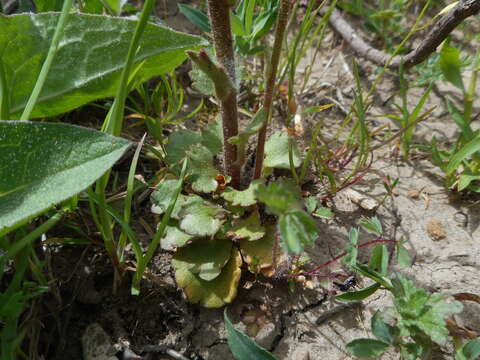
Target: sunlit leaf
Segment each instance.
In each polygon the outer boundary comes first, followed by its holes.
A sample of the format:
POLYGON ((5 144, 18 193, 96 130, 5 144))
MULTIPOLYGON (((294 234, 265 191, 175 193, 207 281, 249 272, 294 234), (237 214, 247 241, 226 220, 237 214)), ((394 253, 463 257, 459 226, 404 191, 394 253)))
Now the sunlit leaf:
POLYGON ((304 246, 313 246, 315 241, 318 237, 318 230, 315 222, 308 214, 301 210, 292 210, 280 216, 278 224, 282 241, 281 242, 282 247, 289 253, 298 254, 303 250, 304 246))
MULTIPOLYGON (((283 132, 276 132, 270 136, 265 145, 265 156, 264 165, 265 167, 276 168, 290 169, 289 152, 289 138, 287 133, 283 132)), ((301 159, 300 152, 295 142, 293 145, 293 164, 296 168, 301 165, 301 159)))
POLYGON ((0 121, 0 230, 37 215, 54 205, 82 191, 112 167, 130 145, 129 141, 120 138, 116 138, 94 130, 60 123, 42 123, 7 121, 0 121))
POLYGON ((188 176, 187 181, 192 184, 193 191, 207 193, 215 191, 218 186, 218 184, 215 178, 219 171, 213 166, 213 155, 207 148, 200 144, 190 146, 186 152, 189 162, 188 176))
POLYGON ((265 228, 261 225, 259 211, 254 211, 250 216, 244 219, 239 219, 234 221, 230 230, 227 235, 232 237, 236 240, 245 239, 252 241, 261 239, 265 234, 265 228))
POLYGON ((222 197, 233 205, 236 206, 248 206, 253 205, 257 202, 256 197, 256 192, 259 187, 264 181, 263 179, 258 179, 251 182, 251 183, 247 189, 242 191, 236 190, 228 186, 221 194, 222 197))
POLYGON ((196 201, 192 203, 182 207, 179 214, 180 220, 180 228, 188 234, 196 236, 212 236, 219 230, 226 211, 220 207, 205 201, 200 202, 196 201))
POLYGON ((276 232, 275 227, 271 226, 267 228, 266 235, 261 239, 257 241, 252 241, 242 240, 239 244, 244 259, 248 266, 250 272, 257 273, 261 273, 266 276, 270 277, 274 275, 275 271, 275 264, 282 261, 280 251, 274 253, 276 232))
POLYGON ((346 346, 347 351, 348 351, 355 356, 361 358, 367 358, 369 359, 378 357, 382 354, 389 348, 389 344, 379 340, 373 339, 357 339, 348 343, 346 346))

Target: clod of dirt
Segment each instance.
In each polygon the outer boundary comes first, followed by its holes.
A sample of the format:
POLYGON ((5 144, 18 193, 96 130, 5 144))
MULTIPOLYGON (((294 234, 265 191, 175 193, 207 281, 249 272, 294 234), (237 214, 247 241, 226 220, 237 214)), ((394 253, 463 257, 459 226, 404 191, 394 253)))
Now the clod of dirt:
POLYGON ((420 195, 420 191, 419 191, 415 189, 410 189, 408 192, 407 196, 412 199, 418 199, 420 195))
POLYGON ((108 335, 98 323, 91 323, 86 329, 82 337, 83 357, 84 360, 119 360, 115 355, 117 351, 114 347, 108 335))
POLYGON ((446 234, 443 225, 440 221, 433 219, 429 220, 426 227, 428 235, 434 240, 440 240, 445 238, 446 234))

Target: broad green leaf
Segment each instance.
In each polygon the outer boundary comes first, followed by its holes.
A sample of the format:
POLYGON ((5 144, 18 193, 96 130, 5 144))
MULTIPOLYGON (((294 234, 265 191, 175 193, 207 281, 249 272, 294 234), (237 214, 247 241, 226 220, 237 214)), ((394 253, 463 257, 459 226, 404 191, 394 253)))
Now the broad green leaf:
POLYGON ((256 342, 243 333, 235 329, 229 319, 227 315, 227 309, 225 309, 224 314, 224 319, 226 331, 227 338, 230 349, 233 355, 236 360, 275 360, 275 357, 270 353, 255 343, 256 342))
POLYGON ((210 281, 219 276, 223 268, 229 260, 230 258, 232 246, 232 242, 225 239, 198 239, 191 244, 178 249, 173 258, 173 264, 176 269, 186 268, 190 272, 202 280, 210 281))
POLYGON ((376 216, 369 218, 362 218, 358 224, 368 232, 378 235, 381 235, 383 231, 382 226, 380 222, 376 216))
POLYGON ((298 254, 303 250, 304 246, 313 246, 315 241, 318 237, 318 230, 315 222, 308 214, 301 210, 292 210, 283 215, 280 216, 278 224, 282 241, 281 242, 282 247, 289 253, 298 254))
MULTIPOLYGON (((37 117, 47 117, 65 112, 97 99, 114 96, 124 63, 125 55, 135 28, 137 20, 133 19, 75 13, 70 15, 59 48, 32 116, 37 117)), ((0 61, 4 64, 8 89, 12 89, 11 100, 12 118, 18 118, 30 95, 50 45, 55 27, 60 13, 43 13, 41 14, 23 14, 0 17, 0 61)), ((136 55, 134 67, 143 64, 137 74, 137 82, 144 81, 152 77, 172 70, 186 59, 185 49, 198 49, 208 44, 200 37, 180 33, 159 25, 148 24, 143 34, 139 50, 136 55)))
POLYGON ((371 324, 372 332, 378 339, 390 344, 393 344, 394 340, 394 331, 393 327, 384 322, 381 311, 377 311, 374 315, 371 320, 371 324))
POLYGON ((61 0, 34 0, 34 3, 36 8, 36 12, 41 13, 39 12, 57 11, 61 11, 63 3, 63 1, 61 0))
POLYGON ((168 138, 168 142, 165 149, 167 154, 166 156, 166 160, 169 165, 177 164, 186 156, 186 152, 192 145, 196 145, 202 141, 202 137, 199 133, 189 130, 181 130, 172 133, 168 138))
POLYGON ((350 302, 355 301, 360 301, 370 296, 376 292, 380 287, 380 284, 376 283, 372 285, 357 291, 351 291, 340 294, 335 296, 336 299, 340 301, 350 302))
POLYGON ((463 173, 459 175, 457 187, 459 192, 460 191, 467 189, 473 181, 478 180, 480 180, 480 174, 476 175, 471 174, 467 173, 463 173))
POLYGON ((247 189, 242 191, 236 190, 228 186, 221 194, 222 197, 233 205, 236 206, 249 206, 253 205, 257 202, 256 198, 256 194, 258 187, 265 181, 262 179, 258 179, 251 182, 251 183, 247 189))
POLYGON ((248 218, 242 219, 234 220, 233 224, 227 235, 233 237, 234 240, 246 239, 250 241, 260 240, 265 234, 265 228, 261 225, 259 212, 256 209, 248 218))
POLYGON ((385 352, 389 348, 389 344, 379 340, 373 339, 357 339, 350 342, 346 345, 346 349, 352 354, 357 357, 364 358, 375 358, 379 356, 385 352))
POLYGON ((241 271, 242 259, 238 250, 234 247, 232 247, 231 257, 227 264, 223 268, 221 274, 211 281, 206 281, 201 279, 190 271, 187 267, 178 268, 174 263, 176 269, 175 276, 178 286, 184 290, 188 300, 192 303, 198 303, 208 308, 217 308, 229 303, 235 298, 239 281, 241 276, 241 271))
MULTIPOLYGON (((287 133, 279 131, 275 133, 270 136, 265 145, 265 154, 264 167, 290 169, 289 154, 289 138, 287 133)), ((293 145, 293 163, 295 167, 301 166, 301 159, 300 152, 295 142, 293 145)))
POLYGON ((191 6, 183 4, 178 4, 179 9, 182 14, 191 22, 200 29, 205 32, 210 33, 211 29, 208 17, 203 13, 191 6))
POLYGON ((84 190, 109 169, 122 155, 130 145, 129 141, 120 138, 116 138, 94 130, 60 123, 40 123, 9 121, 0 121, 0 231, 19 222, 33 217, 46 210, 52 206, 84 190))
POLYGON ((461 162, 467 159, 472 155, 480 151, 480 134, 473 139, 462 147, 459 151, 454 154, 451 158, 446 169, 446 175, 450 175, 457 169, 461 162))
POLYGON ((180 220, 180 228, 187 233, 196 236, 212 236, 219 230, 225 215, 225 210, 218 206, 209 203, 205 201, 199 202, 196 201, 186 206, 183 206, 179 214, 180 220))
MULTIPOLYGON (((158 184, 156 190, 152 194, 151 198, 153 203, 151 208, 152 212, 156 214, 161 215, 165 213, 175 193, 176 188, 178 183, 178 179, 165 179, 158 184)), ((175 204, 175 206, 172 212, 171 217, 178 220, 179 218, 179 214, 183 207, 189 206, 195 203, 202 203, 203 199, 197 195, 193 195, 187 196, 180 194, 175 204)))
POLYGON ((439 64, 441 69, 444 76, 449 82, 463 91, 465 91, 465 89, 462 77, 461 70, 464 65, 460 58, 460 51, 456 48, 451 46, 446 42, 442 47, 440 54, 440 59, 439 64))
POLYGON ((188 244, 194 237, 194 236, 188 234, 180 230, 178 222, 179 221, 171 220, 169 226, 168 224, 165 231, 165 235, 161 241, 161 248, 164 250, 174 250, 177 248, 182 247, 188 244))
POLYGON ((248 264, 249 271, 253 273, 261 273, 266 276, 269 277, 273 276, 275 272, 275 268, 274 264, 281 262, 281 259, 275 259, 274 256, 278 256, 278 254, 274 254, 276 231, 272 225, 267 228, 266 234, 261 240, 255 241, 242 240, 239 244, 244 261, 248 264))
POLYGON ((300 209, 301 205, 299 188, 292 181, 282 179, 269 184, 268 186, 264 185, 259 186, 256 193, 258 200, 266 204, 269 211, 278 216, 292 209, 300 209))
POLYGON ((188 182, 191 183, 194 191, 208 193, 215 191, 218 186, 218 184, 215 178, 219 171, 213 166, 213 155, 207 148, 200 144, 196 144, 191 146, 186 152, 186 156, 189 158, 188 182))

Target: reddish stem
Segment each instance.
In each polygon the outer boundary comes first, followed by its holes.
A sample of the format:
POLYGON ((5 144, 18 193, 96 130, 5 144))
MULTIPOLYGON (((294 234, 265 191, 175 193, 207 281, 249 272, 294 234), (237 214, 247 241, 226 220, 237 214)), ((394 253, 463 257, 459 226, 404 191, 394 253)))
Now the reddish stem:
MULTIPOLYGON (((304 276, 318 276, 317 272, 321 269, 330 265, 336 262, 347 255, 346 251, 338 255, 332 259, 316 267, 311 270, 304 272, 292 274, 287 274, 283 277, 295 277, 303 275, 304 276)), ((369 246, 382 243, 395 243, 398 241, 394 240, 384 239, 381 237, 379 238, 356 246, 358 249, 369 246)))

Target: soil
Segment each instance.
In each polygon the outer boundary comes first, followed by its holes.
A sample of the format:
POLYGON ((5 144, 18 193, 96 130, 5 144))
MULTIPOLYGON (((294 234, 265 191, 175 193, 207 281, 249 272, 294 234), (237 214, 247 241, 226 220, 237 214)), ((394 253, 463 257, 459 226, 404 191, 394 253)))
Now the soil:
MULTIPOLYGON (((226 343, 222 309, 207 309, 188 303, 176 287, 168 253, 158 253, 149 269, 151 276, 143 282, 142 296, 129 295, 130 280, 128 274, 123 286, 112 296, 112 267, 99 246, 52 246, 47 249, 51 259, 51 276, 55 291, 41 299, 43 332, 42 351, 50 359, 90 360, 111 359, 193 359, 224 360, 233 359, 226 343), (102 348, 95 342, 96 356, 86 355, 87 343, 93 339, 102 340, 102 348)), ((421 287, 448 295, 461 292, 477 293, 480 282, 480 202, 478 197, 458 195, 446 190, 439 171, 418 151, 407 162, 398 157, 398 145, 394 142, 375 152, 371 170, 364 179, 335 197, 330 204, 335 215, 332 221, 317 221, 321 235, 314 248, 307 250, 314 264, 322 264, 344 250, 348 240, 348 232, 362 216, 378 216, 389 238, 399 240, 403 238, 414 257, 414 265, 402 272, 421 287), (399 179, 394 196, 386 198, 382 179, 387 176, 399 179), (381 205, 375 211, 364 202, 381 205)), ((332 283, 313 280, 296 286, 292 292, 285 279, 268 279, 244 274, 237 298, 227 307, 230 318, 239 330, 247 330, 245 315, 255 314, 256 333, 255 340, 281 360, 298 360, 319 359, 340 360, 353 358, 345 351, 345 344, 358 337, 370 337, 370 319, 374 312, 392 304, 388 292, 380 291, 363 303, 347 307, 335 303, 326 289, 332 289, 332 283)), ((324 121, 323 133, 327 136, 338 128, 353 100, 354 80, 350 65, 354 56, 335 34, 328 30, 305 93, 299 100, 300 105, 309 106, 335 102, 335 108, 301 119, 304 129, 319 121, 324 121)), ((458 133, 455 125, 446 113, 441 95, 455 90, 442 87, 439 92, 432 95, 426 107, 437 106, 431 116, 419 125, 414 141, 420 143, 430 140, 434 133, 441 141, 451 141, 458 133)), ((377 89, 374 105, 368 119, 372 127, 387 126, 392 129, 398 128, 392 121, 374 115, 389 113, 396 98, 388 99, 397 86, 395 76, 387 76, 377 89)), ((480 304, 465 301, 463 313, 455 317, 459 324, 480 334, 480 304)), ((374 66, 362 60, 362 71, 365 87, 373 78, 374 66)), ((453 359, 451 347, 436 348, 433 360, 453 359)), ((136 214, 154 227, 147 201, 136 214)), ((415 105, 422 88, 410 93, 411 106, 415 105)), ((139 236, 147 240, 150 235, 138 224, 139 236)), ((308 56, 298 69, 300 79, 309 60, 308 56)), ((360 251, 360 258, 367 260, 370 249, 360 251)), ((398 354, 391 353, 381 359, 398 359, 398 354)), ((372 235, 362 234, 361 242, 373 239, 372 235)), ((329 269, 334 270, 341 265, 336 264, 329 269)), ((174 25, 175 19, 169 18, 169 23, 174 25)))

